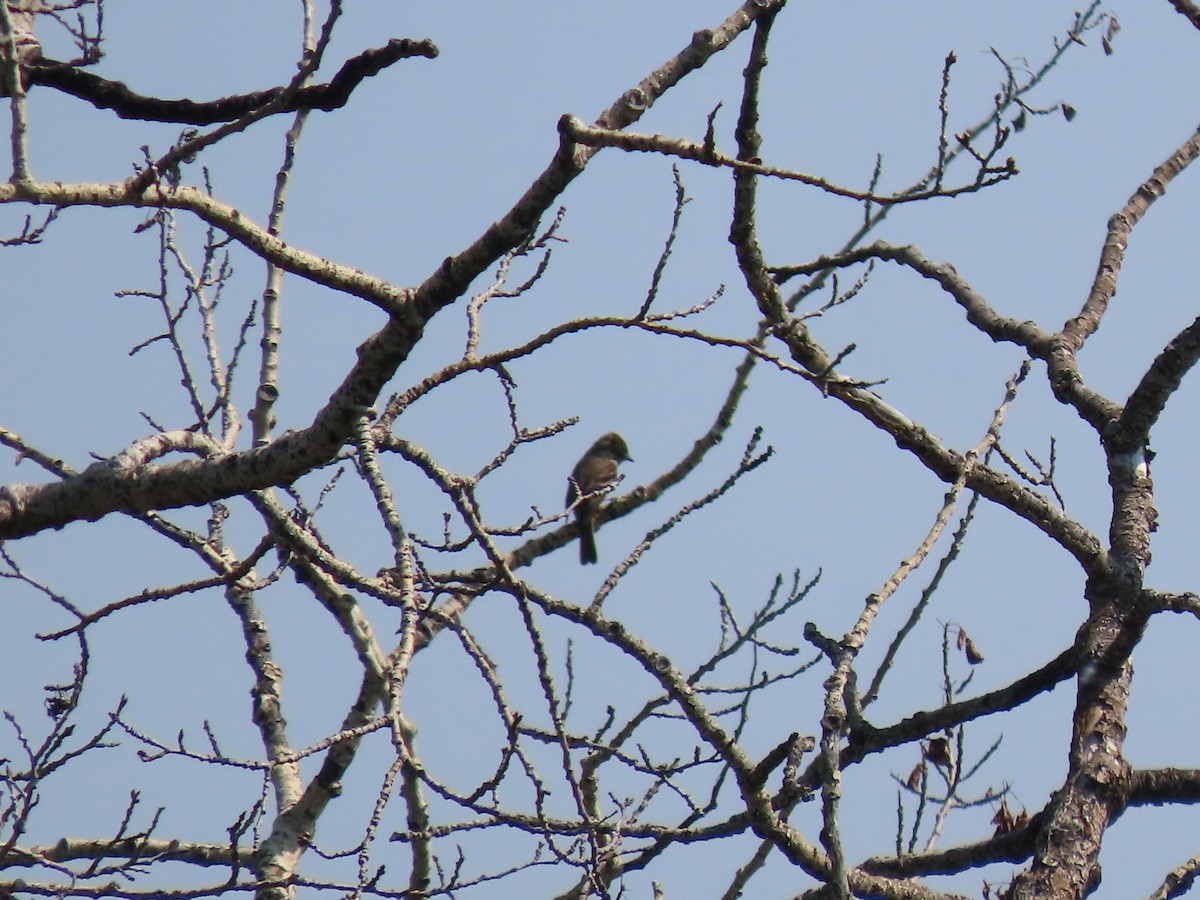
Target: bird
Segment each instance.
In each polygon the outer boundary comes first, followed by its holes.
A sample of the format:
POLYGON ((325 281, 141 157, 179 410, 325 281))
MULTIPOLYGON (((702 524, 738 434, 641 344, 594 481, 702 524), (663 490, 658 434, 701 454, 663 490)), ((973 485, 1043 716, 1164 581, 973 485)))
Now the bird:
POLYGON ((595 539, 595 517, 603 502, 603 495, 588 496, 616 483, 619 462, 632 460, 625 441, 618 433, 610 432, 599 438, 576 464, 568 483, 566 502, 568 508, 574 505, 580 536, 580 564, 593 564, 598 561, 595 539))

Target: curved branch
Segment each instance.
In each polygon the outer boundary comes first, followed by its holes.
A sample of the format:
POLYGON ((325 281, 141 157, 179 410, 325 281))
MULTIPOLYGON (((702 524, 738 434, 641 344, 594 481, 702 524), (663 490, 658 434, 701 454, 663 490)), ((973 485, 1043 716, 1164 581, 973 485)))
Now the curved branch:
POLYGON ((154 208, 161 207, 186 210, 219 229, 268 263, 313 282, 364 299, 390 314, 398 316, 412 296, 412 291, 396 287, 380 279, 291 246, 268 230, 242 214, 237 208, 221 202, 201 189, 185 186, 172 187, 161 182, 152 184, 144 191, 136 191, 132 179, 124 182, 104 184, 95 183, 29 182, 0 184, 0 204, 24 202, 61 208, 74 206, 154 208))
MULTIPOLYGON (((1043 808, 1029 817, 1026 826, 973 843, 934 852, 913 854, 902 857, 878 857, 865 860, 861 867, 864 871, 887 876, 911 878, 924 875, 959 874, 967 869, 1002 862, 1020 863, 1033 855, 1037 834, 1046 824, 1049 809, 1043 808)), ((1166 768, 1132 771, 1122 787, 1123 802, 1114 815, 1113 823, 1130 807, 1171 803, 1192 805, 1200 801, 1200 770, 1166 768)))
POLYGON ((1175 10, 1189 20, 1192 25, 1200 30, 1200 8, 1191 0, 1168 0, 1175 10))
POLYGON ((821 256, 809 263, 773 268, 769 271, 782 281, 797 275, 814 274, 875 259, 894 262, 909 267, 924 277, 936 282, 964 309, 969 323, 995 342, 1012 343, 1024 349, 1031 357, 1046 360, 1051 350, 1051 336, 1032 321, 1021 321, 1000 315, 950 264, 938 264, 926 258, 917 247, 910 245, 892 245, 882 240, 833 255, 821 256))
POLYGON ((1200 318, 1197 318, 1171 341, 1154 360, 1128 399, 1109 443, 1113 450, 1133 450, 1144 446, 1149 442, 1150 430, 1161 414, 1168 400, 1181 384, 1184 376, 1200 359, 1200 318))
MULTIPOLYGON (((39 85, 52 88, 84 100, 99 109, 111 109, 121 118, 195 125, 205 125, 234 120, 282 96, 288 88, 280 87, 205 102, 186 99, 172 100, 138 94, 121 82, 107 79, 73 65, 49 59, 40 59, 25 67, 25 83, 30 86, 39 85)), ((346 61, 330 82, 303 88, 277 110, 282 113, 303 110, 331 111, 345 105, 353 92, 364 79, 372 77, 399 60, 412 57, 437 58, 439 51, 432 41, 393 38, 383 47, 369 49, 346 61)))
POLYGON ((1200 129, 1166 159, 1134 193, 1123 208, 1109 219, 1107 235, 1101 253, 1097 271, 1087 298, 1079 313, 1067 321, 1055 337, 1053 350, 1048 359, 1051 388, 1060 401, 1075 408, 1081 417, 1102 434, 1119 410, 1108 408, 1107 403, 1085 386, 1078 370, 1076 355, 1087 339, 1094 333, 1114 296, 1130 233, 1155 201, 1165 193, 1167 185, 1200 154, 1200 129))
POLYGON ((708 145, 658 134, 651 135, 612 131, 589 127, 572 115, 564 119, 564 130, 578 143, 597 148, 611 146, 630 152, 648 152, 693 161, 716 168, 728 168, 815 187, 832 195, 875 204, 895 205, 973 193, 1007 180, 1017 174, 1013 161, 1009 159, 1005 166, 992 170, 982 179, 952 188, 938 186, 922 190, 911 190, 888 194, 877 194, 870 190, 861 191, 839 185, 824 178, 785 168, 767 165, 757 161, 730 158, 708 145))
POLYGON ((1079 653, 1077 647, 1069 647, 1046 664, 1004 687, 970 699, 948 704, 935 710, 917 713, 891 726, 880 728, 864 728, 852 730, 850 743, 843 752, 841 766, 847 766, 883 749, 923 738, 937 731, 952 728, 985 716, 1011 710, 1054 688, 1062 682, 1074 676, 1079 666, 1079 653))

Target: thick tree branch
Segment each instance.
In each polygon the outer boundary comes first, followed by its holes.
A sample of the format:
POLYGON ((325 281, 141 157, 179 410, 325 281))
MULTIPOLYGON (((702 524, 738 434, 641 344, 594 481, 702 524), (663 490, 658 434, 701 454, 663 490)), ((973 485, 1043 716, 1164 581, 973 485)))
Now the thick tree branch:
POLYGON ((1200 131, 1197 131, 1165 160, 1137 190, 1122 209, 1111 217, 1095 277, 1088 295, 1079 313, 1065 323, 1055 337, 1053 350, 1048 359, 1052 389, 1060 401, 1073 407, 1099 434, 1104 435, 1118 410, 1086 386, 1079 372, 1076 357, 1086 340, 1095 332, 1116 292, 1118 279, 1131 232, 1155 201, 1165 193, 1167 186, 1200 152, 1200 131))
MULTIPOLYGON (((195 125, 199 126, 234 120, 278 99, 288 90, 285 86, 205 102, 186 99, 171 100, 137 94, 121 82, 109 80, 76 66, 48 59, 39 59, 24 69, 26 85, 49 87, 82 99, 99 109, 111 109, 121 118, 195 125)), ((321 110, 330 111, 344 106, 360 83, 402 59, 415 57, 436 58, 439 51, 431 41, 394 38, 382 47, 370 49, 347 61, 328 83, 305 87, 294 93, 277 111, 321 110)))
POLYGON ((1200 8, 1191 0, 1168 0, 1178 13, 1186 17, 1193 26, 1200 30, 1200 8))
POLYGON ((1184 377, 1200 358, 1200 319, 1199 317, 1177 335, 1157 356, 1127 401, 1108 444, 1114 449, 1133 450, 1146 446, 1149 442, 1151 429, 1161 414, 1168 400, 1180 386, 1184 377))
POLYGON ((1079 649, 1073 647, 1065 650, 1048 663, 1001 688, 976 697, 948 704, 937 709, 916 713, 893 725, 876 728, 862 728, 851 731, 851 740, 843 752, 840 764, 844 767, 890 747, 919 740, 931 734, 945 731, 982 717, 1010 711, 1051 690, 1075 674, 1078 668, 1079 649))
POLYGON ((1051 350, 1051 336, 1030 320, 1021 321, 1000 315, 950 264, 936 263, 925 257, 917 247, 909 245, 892 245, 882 240, 834 255, 822 256, 806 264, 774 268, 772 272, 781 280, 798 275, 807 275, 845 267, 875 259, 890 261, 910 268, 922 276, 939 284, 964 311, 970 324, 994 341, 1012 343, 1022 348, 1033 358, 1046 360, 1051 350))

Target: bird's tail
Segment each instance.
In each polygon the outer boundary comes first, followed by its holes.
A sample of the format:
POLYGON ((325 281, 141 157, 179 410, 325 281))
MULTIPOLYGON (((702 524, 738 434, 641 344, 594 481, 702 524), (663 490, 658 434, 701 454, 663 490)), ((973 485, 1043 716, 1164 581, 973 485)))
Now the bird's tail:
POLYGON ((597 563, 598 559, 594 533, 591 528, 580 528, 580 558, 581 564, 592 564, 597 563))

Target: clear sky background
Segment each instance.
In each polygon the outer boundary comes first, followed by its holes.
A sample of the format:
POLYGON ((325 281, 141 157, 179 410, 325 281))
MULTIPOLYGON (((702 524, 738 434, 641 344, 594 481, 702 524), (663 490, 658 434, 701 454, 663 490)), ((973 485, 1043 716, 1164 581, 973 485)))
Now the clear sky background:
MULTIPOLYGON (((415 285, 508 209, 551 158, 562 113, 588 120, 736 6, 732 0, 420 3, 349 2, 321 81, 345 58, 394 36, 432 39, 442 55, 402 62, 360 86, 347 108, 309 117, 283 226, 289 243, 404 285, 415 285)), ((528 577, 562 598, 586 604, 612 565, 679 507, 721 483, 757 425, 777 455, 725 497, 666 536, 627 578, 607 609, 685 668, 708 655, 719 636, 712 583, 746 616, 764 600, 777 574, 822 575, 809 600, 781 624, 780 642, 800 643, 804 621, 839 636, 930 525, 946 489, 874 429, 799 381, 761 365, 728 438, 692 478, 650 507, 600 530, 600 567, 580 569, 574 544, 536 563, 528 577)), ((1055 329, 1084 302, 1110 215, 1199 124, 1200 37, 1166 1, 1107 3, 1122 26, 1107 57, 1096 32, 1069 53, 1029 102, 1072 105, 1078 115, 1037 117, 1008 144, 1021 175, 981 194, 897 208, 875 236, 948 262, 1003 314, 1055 329)), ((764 161, 863 189, 882 153, 881 191, 913 183, 935 160, 942 60, 954 50, 950 133, 987 115, 1004 74, 993 50, 1016 67, 1040 65, 1071 22, 1075 6, 1056 2, 792 2, 774 26, 761 125, 764 161)), ((162 329, 156 306, 115 292, 157 285, 154 234, 133 234, 145 212, 77 209, 66 211, 42 245, 0 252, 7 297, 0 304, 0 423, 79 469, 149 433, 142 412, 170 429, 192 421, 166 348, 127 352, 162 329)), ((635 457, 622 490, 651 480, 682 457, 711 422, 741 354, 642 335, 592 330, 513 367, 523 426, 577 415, 580 425, 523 451, 481 493, 494 523, 559 510, 572 461, 602 432, 619 429, 635 457)), ((1000 687, 1068 647, 1085 611, 1079 567, 1011 513, 985 507, 931 612, 910 641, 871 716, 880 725, 940 703, 941 623, 961 623, 987 656, 967 693, 1000 687)), ((977 443, 1022 357, 976 333, 947 296, 909 272, 880 264, 860 296, 813 326, 826 348, 858 345, 841 372, 875 381, 886 400, 960 450, 977 443)), ((211 720, 230 754, 262 754, 248 717, 249 678, 237 625, 216 592, 112 618, 93 633, 93 673, 82 718, 95 724, 126 693, 129 719, 166 742, 211 720)), ((483 350, 499 349, 577 316, 633 313, 641 304, 670 223, 674 192, 669 159, 604 150, 565 194, 564 243, 534 293, 486 308, 483 350)), ((123 0, 106 8, 103 74, 148 95, 208 99, 281 84, 292 75, 300 39, 297 2, 123 0)), ((1091 386, 1121 401, 1165 342, 1197 316, 1198 173, 1184 172, 1134 232, 1114 307, 1079 359, 1091 386)), ((35 818, 33 840, 107 834, 136 786, 148 807, 166 806, 162 834, 211 841, 253 794, 253 780, 172 761, 137 767, 130 746, 66 772, 35 818)), ((8 545, 29 572, 85 608, 206 573, 131 521, 113 517, 8 545)), ((279 430, 303 427, 346 372, 358 344, 384 322, 375 307, 286 277, 279 430)), ((700 321, 707 330, 746 338, 758 319, 727 244, 731 176, 682 164, 689 202, 657 308, 689 308, 725 285, 725 297, 700 321)), ((360 677, 349 650, 302 589, 287 581, 263 596, 287 679, 288 718, 298 747, 334 731, 360 677)), ((1196 765, 1195 621, 1156 618, 1138 652, 1126 757, 1136 767, 1196 765)), ((39 88, 29 95, 32 173, 41 180, 114 182, 128 175, 144 144, 163 153, 179 128, 120 120, 72 98, 39 88)), ((1065 772, 1073 681, 1014 716, 969 726, 969 754, 1004 740, 973 787, 1013 788, 1009 806, 1040 809, 1065 772)), ((1196 386, 1184 384, 1153 433, 1159 526, 1148 585, 1196 590, 1196 386)), ((1104 539, 1110 505, 1101 452, 1089 430, 1051 398, 1039 365, 1008 416, 1004 446, 1045 459, 1054 436, 1066 510, 1104 539)), ((415 666, 406 704, 427 763, 468 782, 494 762, 464 757, 473 720, 494 740, 487 698, 459 653, 435 644, 415 666)), ((506 443, 507 416, 494 380, 476 376, 416 404, 396 428, 450 468, 473 473, 506 443)), ((0 706, 39 726, 41 685, 67 679, 71 647, 46 647, 31 637, 67 624, 61 612, 13 583, 0 583, 0 706)), ((1128 811, 1109 836, 1099 899, 1143 896, 1197 849, 1194 810, 1128 811)), ((763 183, 760 233, 771 264, 799 263, 839 248, 861 220, 861 207, 794 184, 763 183)), ((730 155, 748 36, 665 96, 635 128, 698 140, 716 103, 718 146, 730 155)), ((282 116, 206 153, 215 195, 263 223, 288 121, 282 116)), ((850 862, 891 850, 896 785, 919 759, 911 745, 848 773, 845 834, 850 862)), ((756 843, 673 851, 659 870, 629 876, 630 896, 647 897, 652 877, 673 897, 711 896, 756 843)), ((390 547, 357 483, 335 491, 322 522, 341 552, 366 573, 390 564, 390 547)), ((576 631, 582 721, 601 722, 607 702, 637 703, 652 686, 602 652, 586 652, 576 631)), ((818 733, 821 666, 752 719, 745 745, 761 755, 791 730, 818 733)), ((509 612, 484 605, 469 614, 515 696, 538 690, 525 648, 505 640, 509 612)), ((442 312, 393 385, 400 390, 462 354, 465 319, 461 303, 442 312)), ((317 835, 330 850, 354 844, 382 767, 358 774, 317 835)), ((407 529, 437 537, 443 508, 410 469, 390 468, 407 529)), ((221 324, 226 353, 264 277, 261 262, 238 251, 221 324)), ((929 576, 924 571, 886 607, 860 669, 869 674, 929 576)), ((789 897, 809 882, 779 860, 753 886, 752 897, 789 897)), ((992 808, 954 815, 940 847, 987 836, 992 808)), ((998 868, 935 884, 968 894, 1008 876, 998 868)), ((41 480, 41 472, 0 453, 0 482, 41 480)), ((233 535, 247 553, 257 536, 245 507, 233 535)), ((566 888, 561 873, 534 877, 531 897, 566 888)), ((819 811, 812 803, 793 819, 815 841, 819 811)), ((0 230, 16 234, 27 209, 4 208, 0 230)), ((252 406, 254 360, 243 374, 239 408, 252 406)), ((13 755, 11 734, 0 734, 0 757, 13 755)), ((205 512, 185 511, 178 519, 199 526, 205 512)), ((44 32, 47 55, 68 55, 44 32)))

